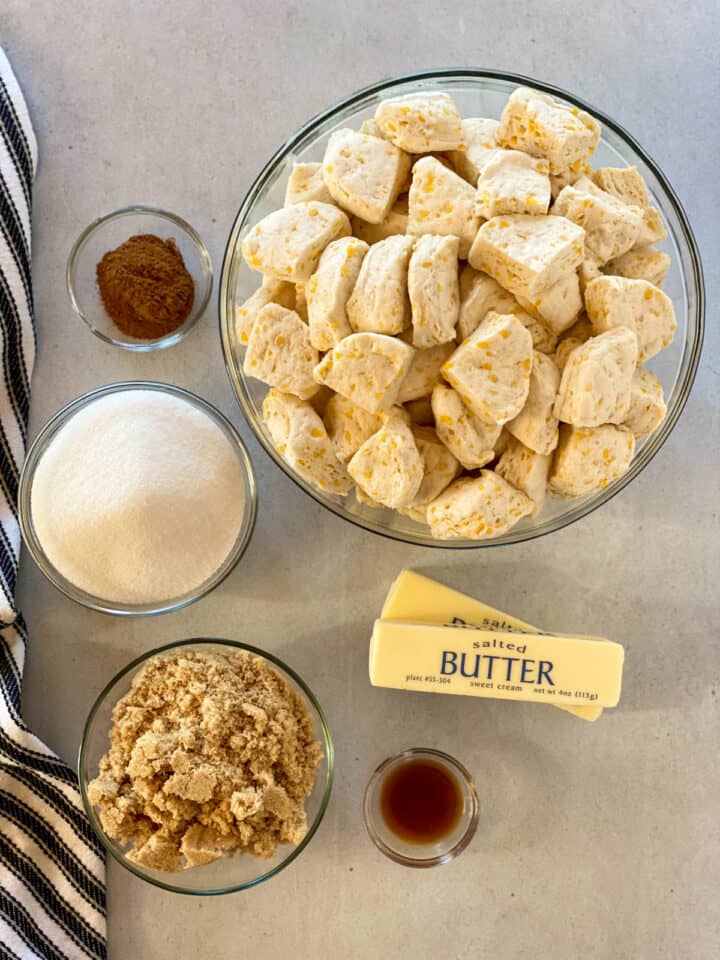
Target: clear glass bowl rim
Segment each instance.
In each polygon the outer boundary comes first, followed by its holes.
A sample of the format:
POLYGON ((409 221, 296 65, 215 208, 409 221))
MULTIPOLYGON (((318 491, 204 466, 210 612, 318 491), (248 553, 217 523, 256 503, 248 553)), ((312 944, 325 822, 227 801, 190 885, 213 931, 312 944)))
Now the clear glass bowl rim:
POLYGON ((367 831, 375 846, 389 859, 399 864, 415 868, 427 868, 448 863, 465 850, 475 836, 479 820, 480 806, 476 785, 471 774, 463 764, 451 755, 434 748, 415 747, 404 750, 385 759, 373 772, 366 787, 363 803, 363 815, 367 831), (388 846, 375 829, 372 813, 372 798, 375 790, 390 766, 419 758, 427 758, 441 761, 453 768, 463 781, 471 797, 473 806, 469 822, 462 836, 451 849, 433 857, 423 858, 408 857, 388 846))
POLYGON ((108 853, 127 870, 141 879, 168 892, 194 896, 215 896, 239 892, 258 885, 274 876, 295 860, 310 842, 324 817, 331 795, 334 776, 334 745, 324 712, 315 695, 302 678, 296 672, 277 656, 248 644, 223 638, 201 637, 175 641, 147 651, 133 660, 115 675, 105 686, 97 697, 84 724, 78 758, 78 780, 83 805, 93 830, 108 853), (106 836, 89 801, 83 772, 89 735, 94 718, 114 686, 130 673, 137 670, 141 665, 153 657, 192 645, 197 646, 207 645, 226 646, 245 651, 262 658, 287 675, 298 685, 317 713, 321 726, 321 734, 326 757, 327 769, 322 799, 317 813, 304 838, 281 862, 265 873, 249 881, 222 888, 195 890, 176 886, 148 875, 139 867, 127 859, 106 836))
POLYGON ((234 425, 210 402, 183 388, 157 381, 120 381, 93 389, 70 401, 51 417, 36 436, 28 450, 20 477, 18 496, 18 514, 23 543, 37 566, 54 587, 70 599, 96 612, 129 617, 151 616, 180 610, 207 595, 226 579, 240 560, 251 540, 257 516, 258 496, 254 468, 246 447, 234 425), (231 552, 215 574, 197 590, 181 597, 154 604, 122 604, 108 601, 88 593, 77 587, 58 572, 46 556, 32 524, 31 496, 34 473, 48 442, 72 415, 100 397, 128 390, 152 390, 181 398, 202 409, 230 440, 238 457, 245 484, 246 499, 240 535, 231 552))
POLYGON ((218 318, 225 365, 231 385, 245 417, 257 440, 277 466, 301 489, 329 511, 360 528, 400 542, 438 549, 478 549, 504 546, 528 541, 552 534, 592 513, 619 493, 647 467, 666 441, 676 424, 690 395, 698 367, 705 331, 705 294, 702 264, 696 241, 682 204, 662 170, 632 135, 602 111, 563 88, 516 73, 470 68, 437 68, 394 76, 364 87, 315 115, 278 149, 261 170, 243 199, 230 231, 223 258, 218 301, 218 318), (689 353, 687 372, 676 401, 660 427, 643 447, 644 459, 636 458, 626 473, 592 498, 550 521, 547 528, 511 531, 501 537, 482 541, 431 540, 429 534, 419 535, 392 529, 371 519, 354 516, 342 506, 325 499, 323 494, 301 480, 279 454, 257 425, 252 402, 243 377, 233 361, 230 333, 233 321, 230 304, 233 293, 231 286, 232 267, 241 228, 258 195, 280 162, 309 137, 323 123, 366 98, 402 84, 431 80, 498 80, 534 88, 567 101, 592 114, 637 153, 652 171, 660 184, 679 221, 692 266, 692 284, 697 303, 696 334, 689 353))
POLYGON ((163 349, 179 342, 193 329, 207 307, 211 297, 214 281, 212 261, 208 250, 204 242, 192 225, 178 215, 164 209, 150 205, 134 204, 116 209, 95 219, 83 229, 71 248, 66 269, 66 284, 68 295, 74 310, 93 334, 105 342, 121 348, 141 352, 147 352, 157 349, 163 349), (195 299, 190 314, 181 326, 162 337, 153 340, 136 342, 110 337, 95 326, 83 312, 75 290, 75 278, 78 257, 86 243, 94 232, 108 223, 133 214, 141 215, 146 214, 161 218, 167 219, 189 236, 196 246, 207 278, 207 288, 201 299, 195 299))

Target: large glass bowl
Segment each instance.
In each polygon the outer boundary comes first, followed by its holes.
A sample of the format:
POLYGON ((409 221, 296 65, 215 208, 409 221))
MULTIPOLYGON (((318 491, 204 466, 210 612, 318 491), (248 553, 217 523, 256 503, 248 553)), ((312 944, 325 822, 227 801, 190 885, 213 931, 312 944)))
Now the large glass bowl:
POLYGON ((328 806, 333 782, 334 754, 332 739, 322 708, 313 693, 297 673, 275 656, 247 644, 225 639, 202 638, 183 640, 151 650, 130 663, 111 680, 99 695, 89 713, 83 733, 78 762, 79 785, 83 803, 93 829, 110 855, 134 875, 169 892, 209 896, 236 892, 256 885, 271 878, 295 860, 308 845, 318 828, 328 806), (305 802, 308 830, 299 845, 279 844, 275 856, 268 859, 242 854, 221 858, 209 864, 173 873, 164 872, 136 864, 127 858, 128 848, 108 836, 102 828, 96 811, 88 799, 87 785, 97 775, 100 758, 108 751, 113 709, 120 699, 129 692, 133 679, 149 660, 179 652, 197 651, 225 653, 235 650, 246 651, 266 661, 269 667, 282 677, 303 702, 313 723, 315 737, 321 744, 323 756, 317 768, 313 790, 305 802))
POLYGON ((664 443, 676 423, 689 396, 699 359, 704 329, 704 292, 701 263, 695 240, 681 204, 661 170, 629 133, 594 106, 560 89, 523 76, 479 70, 425 71, 381 82, 357 92, 310 120, 267 163, 243 200, 230 234, 223 263, 219 301, 220 327, 226 365, 235 393, 248 421, 262 445, 279 467, 313 498, 334 513, 366 529, 399 540, 421 545, 458 548, 491 546, 519 542, 550 533, 580 519, 615 496, 643 470, 664 443), (600 491, 572 500, 549 499, 538 516, 523 520, 503 535, 487 541, 432 539, 428 528, 393 511, 358 503, 352 494, 346 498, 321 492, 299 477, 275 450, 260 410, 267 386, 242 374, 243 349, 234 329, 235 308, 259 286, 261 276, 247 268, 240 251, 241 240, 260 219, 283 205, 285 188, 293 163, 320 161, 331 132, 342 127, 358 127, 364 119, 372 116, 381 99, 421 90, 443 90, 454 98, 463 116, 498 117, 511 91, 519 85, 532 86, 593 114, 603 125, 602 139, 593 159, 594 166, 636 166, 645 179, 654 205, 660 210, 669 236, 660 246, 670 254, 672 264, 663 288, 674 302, 678 325, 674 343, 648 363, 663 384, 668 413, 659 430, 638 442, 636 455, 626 474, 600 491))

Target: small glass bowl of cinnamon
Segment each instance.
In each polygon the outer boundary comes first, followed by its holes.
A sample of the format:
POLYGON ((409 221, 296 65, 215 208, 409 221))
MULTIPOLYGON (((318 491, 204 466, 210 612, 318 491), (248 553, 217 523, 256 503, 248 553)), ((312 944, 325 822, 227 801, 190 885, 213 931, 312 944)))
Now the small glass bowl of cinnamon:
POLYGON ((173 213, 149 206, 133 205, 112 212, 95 220, 80 234, 71 251, 66 274, 68 292, 75 311, 94 334, 104 341, 126 349, 143 352, 172 346, 185 337, 204 313, 212 291, 213 275, 210 255, 203 241, 191 225, 173 213))

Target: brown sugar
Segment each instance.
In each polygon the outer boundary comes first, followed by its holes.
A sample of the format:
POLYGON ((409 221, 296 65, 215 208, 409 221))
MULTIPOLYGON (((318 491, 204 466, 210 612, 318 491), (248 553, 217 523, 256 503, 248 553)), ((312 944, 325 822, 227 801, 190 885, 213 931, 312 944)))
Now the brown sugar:
POLYGON ((139 339, 156 339, 167 335, 182 325, 190 314, 194 300, 194 283, 174 240, 161 238, 152 234, 139 234, 131 237, 115 249, 106 253, 97 265, 96 271, 98 286, 103 304, 114 324, 126 335, 139 339))
POLYGON ((304 801, 311 793, 322 751, 305 704, 288 683, 263 660, 241 650, 225 653, 192 650, 150 660, 135 676, 131 690, 114 707, 109 750, 100 760, 98 776, 88 785, 88 798, 97 809, 102 827, 110 837, 131 847, 128 857, 135 863, 159 870, 174 871, 210 862, 241 851, 265 858, 275 855, 277 843, 298 844, 308 831, 304 801))

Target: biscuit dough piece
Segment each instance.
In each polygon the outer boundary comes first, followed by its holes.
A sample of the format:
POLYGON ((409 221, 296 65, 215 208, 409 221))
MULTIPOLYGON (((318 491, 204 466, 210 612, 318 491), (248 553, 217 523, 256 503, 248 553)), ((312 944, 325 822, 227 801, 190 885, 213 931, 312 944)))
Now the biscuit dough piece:
POLYGON ((632 431, 636 439, 653 432, 664 421, 667 411, 662 386, 656 375, 641 365, 636 368, 632 378, 630 408, 623 424, 632 431))
POLYGON ((481 170, 485 164, 499 148, 495 138, 495 134, 499 126, 499 121, 486 118, 467 118, 462 121, 463 136, 467 146, 465 150, 451 151, 448 156, 456 172, 475 187, 481 170))
POLYGON ((268 392, 263 401, 262 410, 265 421, 277 451, 301 477, 321 490, 345 496, 352 487, 352 482, 341 462, 337 458, 323 421, 308 403, 273 388, 268 392))
POLYGON ((505 288, 532 301, 543 291, 577 269, 585 256, 584 243, 585 232, 580 226, 560 216, 537 217, 529 215, 498 216, 483 224, 478 231, 469 254, 469 262, 475 269, 486 272, 505 288))
POLYGON ((522 492, 516 489, 491 470, 482 470, 478 478, 462 478, 454 482, 428 506, 427 519, 434 538, 457 538, 484 539, 497 536, 505 532, 522 518, 531 515, 535 509, 535 503, 522 492))
POLYGON ((627 205, 640 207, 644 209, 650 207, 650 200, 644 180, 636 167, 631 166, 623 168, 606 167, 594 169, 591 174, 592 181, 602 190, 613 195, 627 205))
POLYGON ((550 204, 551 196, 548 161, 517 150, 498 149, 484 163, 478 179, 475 209, 480 217, 487 219, 500 215, 513 214, 546 215, 550 204))
POLYGON ((397 197, 410 169, 410 157, 388 141, 343 127, 331 134, 323 160, 323 175, 325 184, 334 201, 345 210, 369 223, 378 224, 386 218, 397 197))
POLYGON ((636 244, 642 225, 642 209, 635 207, 629 207, 611 194, 601 190, 588 177, 583 177, 573 185, 565 187, 558 196, 553 206, 553 214, 562 215, 585 229, 585 245, 601 265, 626 252, 636 244))
POLYGON ((458 340, 462 342, 473 333, 490 310, 500 313, 515 313, 519 307, 518 301, 493 278, 467 264, 460 273, 460 308, 457 329, 458 340))
POLYGON ((392 236, 406 233, 408 218, 408 203, 407 196, 403 195, 397 200, 384 220, 378 224, 371 224, 357 217, 351 219, 353 235, 371 245, 392 236))
POLYGON ((586 342, 595 332, 586 314, 582 313, 576 322, 566 331, 561 335, 561 341, 571 338, 577 340, 582 343, 586 342))
POLYGON ((409 195, 409 211, 407 233, 414 235, 431 234, 440 236, 453 235, 459 238, 459 257, 466 260, 480 223, 480 219, 475 212, 475 190, 467 181, 432 157, 423 157, 414 164, 409 195))
POLYGON ((550 173, 551 194, 554 201, 565 186, 575 184, 582 177, 591 175, 592 169, 590 165, 584 162, 577 161, 568 168, 558 173, 550 173))
POLYGON ((575 349, 567 358, 554 408, 555 416, 564 422, 581 427, 594 427, 606 423, 623 423, 630 407, 632 377, 637 363, 637 338, 631 328, 617 327, 591 339, 575 349))
POLYGON ((599 263, 591 252, 586 251, 586 255, 578 269, 578 277, 580 289, 583 296, 587 285, 594 279, 604 274, 599 263))
POLYGON ((458 392, 473 414, 483 422, 503 424, 512 419, 521 411, 528 397, 533 354, 531 334, 514 314, 499 314, 490 312, 476 330, 454 353, 442 368, 443 376, 458 392))
POLYGON ((661 288, 671 264, 671 260, 668 254, 651 246, 645 247, 637 247, 606 264, 604 272, 609 275, 620 276, 633 279, 642 279, 661 288))
POLYGON ((331 349, 342 339, 353 332, 347 314, 347 303, 356 282, 368 245, 355 237, 343 237, 329 244, 322 253, 318 266, 305 287, 311 343, 317 349, 323 351, 331 349))
MULTIPOLYGON (((413 426, 412 430, 416 445, 424 463, 424 472, 422 481, 410 507, 425 507, 449 486, 461 470, 460 464, 432 428, 413 426)), ((417 515, 412 519, 420 519, 417 515)), ((426 522, 424 516, 421 522, 426 522)))
POLYGON ((638 247, 646 246, 663 241, 667 236, 667 231, 662 221, 661 216, 658 210, 652 207, 649 207, 643 211, 641 228, 636 241, 638 247))
POLYGON ((553 411, 560 381, 560 373, 551 358, 535 351, 533 357, 528 397, 524 407, 517 416, 506 424, 506 429, 527 447, 539 454, 548 455, 554 450, 558 442, 558 420, 553 411))
POLYGON ((409 370, 400 388, 396 402, 402 404, 428 396, 440 377, 441 368, 455 349, 455 343, 447 343, 415 351, 409 370))
POLYGON ((644 361, 668 346, 672 342, 676 326, 676 320, 672 301, 662 290, 644 280, 610 276, 602 276, 589 283, 585 292, 586 310, 594 331, 600 333, 618 326, 624 326, 634 330, 637 336, 639 349, 639 360, 644 361))
POLYGON ((549 330, 545 323, 523 310, 516 310, 515 314, 521 321, 531 335, 534 350, 544 354, 549 355, 553 353, 557 344, 557 336, 549 330))
POLYGON ((347 303, 347 317, 354 331, 392 335, 399 333, 408 325, 410 318, 407 278, 408 266, 413 245, 413 238, 399 235, 390 237, 371 246, 365 256, 355 285, 347 303))
POLYGON ((552 461, 552 454, 540 454, 529 448, 511 435, 506 446, 495 468, 495 472, 512 486, 521 491, 533 501, 535 508, 532 515, 537 514, 543 507, 546 494, 548 477, 552 461))
POLYGON ((385 335, 370 333, 359 333, 348 336, 324 356, 314 371, 315 380, 353 401, 369 413, 375 413, 389 409, 395 402, 402 383, 410 367, 414 354, 413 348, 400 340, 385 335))
POLYGON ((553 355, 554 363, 562 375, 570 355, 574 351, 576 347, 582 346, 585 341, 572 337, 567 337, 558 343, 557 347, 553 355))
POLYGON ((305 283, 315 270, 322 251, 333 240, 350 234, 350 222, 345 213, 334 205, 314 201, 295 203, 269 214, 250 230, 242 242, 241 247, 244 258, 250 267, 266 275, 296 283, 305 283))
POLYGON ((375 114, 375 120, 384 137, 401 149, 411 153, 425 153, 433 151, 447 151, 463 149, 465 145, 461 117, 453 100, 445 93, 421 92, 384 100, 379 105, 375 114))
POLYGON ((295 289, 293 284, 264 276, 262 284, 244 303, 236 307, 235 320, 236 333, 241 344, 246 346, 259 312, 269 303, 273 302, 289 309, 294 309, 295 303, 295 289))
POLYGON ((437 436, 465 469, 471 470, 487 465, 495 456, 495 447, 500 436, 502 429, 499 424, 482 421, 474 417, 455 390, 442 384, 436 384, 432 394, 431 403, 437 436))
POLYGON ((422 349, 454 341, 459 312, 458 252, 459 242, 456 236, 443 236, 423 235, 416 241, 409 263, 407 280, 413 331, 413 345, 422 349))
POLYGON ((605 424, 592 428, 583 428, 561 424, 559 445, 555 452, 549 478, 548 491, 552 495, 562 497, 578 497, 605 487, 626 472, 634 454, 635 438, 627 427, 605 424))
POLYGON ((369 413, 347 398, 335 393, 328 402, 323 415, 323 420, 331 443, 338 460, 344 463, 350 460, 364 442, 380 428, 381 420, 378 414, 369 413))
POLYGON ((359 487, 373 500, 391 508, 411 505, 421 485, 424 473, 423 459, 418 449, 412 431, 401 412, 391 411, 382 427, 359 448, 348 464, 348 471, 359 487))
POLYGON ((600 136, 600 125, 592 116, 577 108, 563 105, 555 101, 549 96, 527 87, 520 87, 511 94, 502 113, 496 139, 501 146, 524 151, 534 156, 548 158, 551 173, 558 174, 587 160, 597 147, 600 136))
POLYGON ((570 327, 575 321, 583 308, 583 301, 580 290, 580 283, 577 273, 572 272, 563 277, 550 287, 538 294, 535 299, 531 301, 521 296, 518 297, 518 302, 525 310, 543 321, 548 328, 554 335, 558 336, 570 327))
POLYGON ((334 204, 334 200, 326 186, 323 178, 322 163, 297 163, 293 165, 287 184, 284 205, 286 206, 300 202, 318 201, 323 203, 334 204))
POLYGON ((244 374, 260 380, 284 392, 293 394, 301 399, 308 399, 317 392, 318 386, 314 379, 313 372, 319 358, 319 352, 312 346, 308 327, 296 312, 270 302, 259 313, 249 338, 243 365, 244 374))

